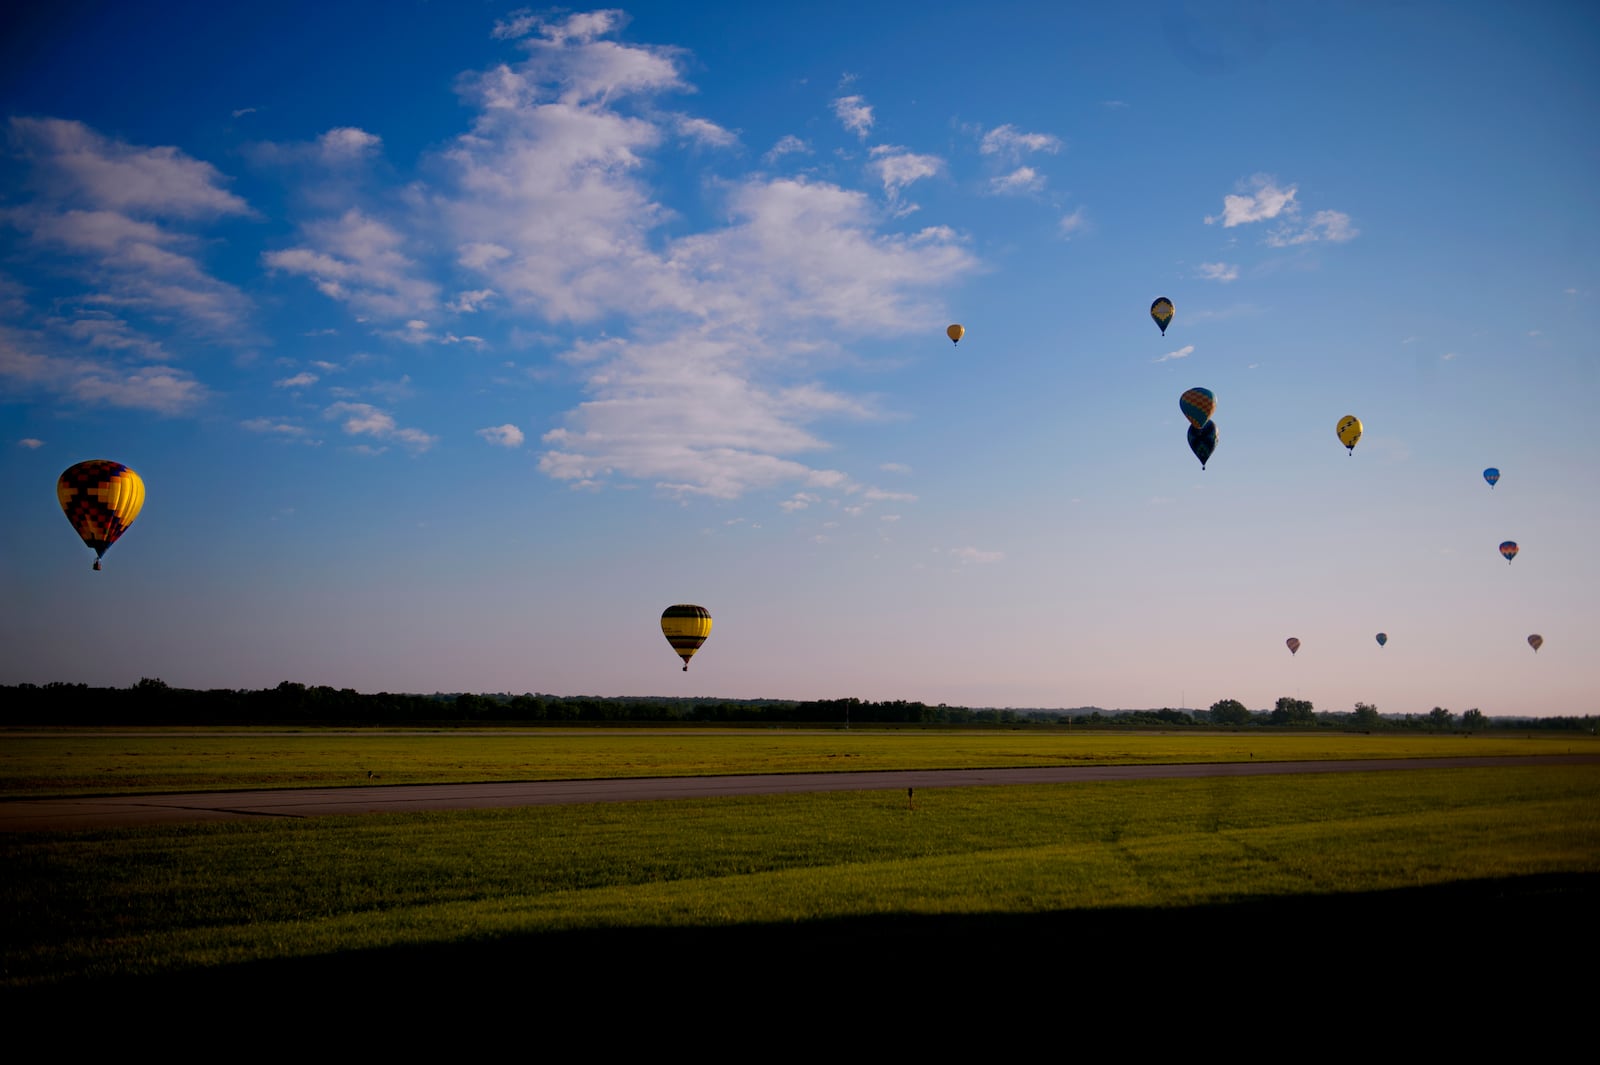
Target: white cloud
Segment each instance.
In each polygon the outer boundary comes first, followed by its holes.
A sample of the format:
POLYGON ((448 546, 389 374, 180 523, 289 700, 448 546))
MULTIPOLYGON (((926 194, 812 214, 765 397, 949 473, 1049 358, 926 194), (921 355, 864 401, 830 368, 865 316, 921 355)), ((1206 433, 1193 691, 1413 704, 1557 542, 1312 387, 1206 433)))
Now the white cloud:
POLYGON ((355 127, 336 127, 319 136, 317 144, 324 162, 339 163, 367 158, 376 153, 381 147, 381 138, 355 127))
POLYGON ((348 304, 356 313, 392 319, 432 308, 437 302, 438 285, 417 276, 417 265, 401 251, 406 239, 398 230, 352 207, 337 219, 318 220, 303 227, 307 244, 262 255, 268 269, 304 276, 325 296, 348 304))
MULTIPOLYGON (((1279 187, 1274 177, 1259 173, 1248 180, 1247 186, 1253 190, 1241 195, 1225 195, 1224 210, 1221 219, 1224 229, 1236 226, 1275 218, 1287 210, 1293 211, 1297 186, 1279 187)), ((1218 221, 1217 216, 1207 216, 1204 221, 1209 225, 1218 221)))
POLYGON ((874 123, 873 108, 865 103, 865 98, 858 94, 834 99, 833 106, 835 115, 846 129, 864 139, 870 132, 874 123))
POLYGON ((880 180, 891 204, 898 204, 900 192, 914 182, 939 175, 943 168, 943 160, 935 156, 914 153, 897 146, 882 145, 870 149, 871 161, 867 166, 880 180))
POLYGON ((1004 560, 1006 554, 1002 551, 995 551, 981 550, 971 546, 950 549, 949 554, 953 555, 964 564, 990 564, 1004 560))
POLYGON ((1325 240, 1337 243, 1347 242, 1360 234, 1352 225, 1349 216, 1341 212, 1324 210, 1316 212, 1304 227, 1289 225, 1281 226, 1266 237, 1266 244, 1275 247, 1285 247, 1325 240))
POLYGON ((1168 353, 1152 361, 1159 363, 1162 362, 1187 358, 1194 350, 1194 345, 1187 345, 1179 349, 1168 353))
POLYGON ((77 121, 12 117, 10 122, 14 143, 45 179, 44 190, 51 199, 84 201, 97 208, 132 214, 174 218, 210 218, 253 213, 245 202, 222 187, 223 177, 211 164, 190 157, 174 147, 138 147, 107 138, 77 121))
POLYGON ((38 334, 22 332, 0 327, 0 382, 6 383, 8 391, 44 393, 90 405, 147 410, 167 415, 187 414, 210 398, 206 389, 185 371, 162 365, 124 364, 111 359, 87 358, 58 353, 47 339, 38 334))
POLYGON ((786 512, 791 512, 806 509, 812 504, 820 501, 821 497, 811 493, 796 493, 789 499, 778 503, 779 507, 786 512))
POLYGON ((907 474, 911 472, 911 467, 901 463, 895 462, 880 464, 879 469, 885 472, 907 474))
POLYGON ((1201 263, 1199 267, 1199 276, 1205 279, 1223 282, 1231 282, 1239 278, 1239 270, 1237 265, 1220 262, 1201 263))
POLYGON ((456 298, 447 304, 447 308, 458 313, 475 313, 483 309, 490 299, 496 295, 493 289, 482 289, 481 290, 463 291, 458 294, 456 298))
POLYGON ((308 387, 320 380, 317 375, 306 372, 283 379, 274 382, 274 387, 281 388, 300 389, 308 387))
POLYGON ((709 147, 728 147, 738 143, 738 136, 722 127, 705 119, 684 115, 675 116, 674 126, 680 136, 709 147))
POLYGON ((1070 214, 1063 216, 1057 226, 1062 236, 1069 239, 1074 235, 1086 229, 1088 222, 1083 208, 1079 207, 1070 214))
POLYGON ((509 423, 498 426, 479 429, 476 433, 491 444, 511 449, 519 447, 524 443, 525 437, 521 429, 514 425, 509 423))
POLYGON ((34 450, 44 446, 44 442, 36 438, 23 438, 17 441, 17 445, 27 449, 34 450))
MULTIPOLYGON (((460 80, 475 111, 470 130, 442 153, 432 200, 460 267, 482 279, 469 290, 494 293, 496 309, 553 323, 604 323, 604 334, 578 335, 560 358, 582 381, 587 397, 542 438, 541 471, 583 489, 644 482, 670 494, 734 498, 750 490, 786 485, 803 491, 848 490, 855 482, 843 471, 806 461, 829 447, 814 426, 823 421, 878 417, 873 403, 819 383, 815 366, 836 357, 852 336, 894 336, 944 314, 936 294, 977 265, 953 230, 935 225, 909 234, 887 232, 883 209, 861 192, 828 183, 754 175, 713 185, 723 222, 682 236, 666 234, 673 217, 650 184, 660 169, 651 156, 675 149, 681 117, 642 97, 683 87, 672 52, 604 41, 534 21, 504 30, 529 35, 526 60, 460 80)), ((873 154, 869 170, 891 195, 942 170, 942 160, 890 147, 873 154)), ((870 130, 870 107, 848 96, 834 112, 862 132, 870 130)), ((797 138, 785 138, 776 157, 806 148, 797 138)))
POLYGON ((1023 133, 1009 123, 995 128, 984 134, 980 146, 980 155, 998 155, 1004 158, 1015 159, 1025 154, 1037 152, 1057 153, 1062 147, 1060 139, 1052 135, 1035 133, 1023 133))
POLYGON ((302 426, 287 422, 276 422, 267 418, 255 418, 240 423, 241 427, 251 432, 267 434, 285 440, 314 445, 322 442, 313 438, 309 430, 302 426))
POLYGON ((337 402, 324 409, 324 417, 339 421, 342 430, 349 435, 369 435, 381 440, 396 441, 416 453, 427 451, 438 439, 420 430, 398 426, 392 415, 369 404, 348 402, 337 402))
POLYGON ((1031 167, 1020 167, 1008 174, 991 178, 989 184, 989 191, 994 194, 1018 194, 1040 191, 1045 183, 1044 177, 1031 167))
POLYGON ((783 156, 789 154, 809 154, 811 149, 807 142, 794 135, 784 135, 766 154, 763 159, 768 166, 774 164, 783 156))

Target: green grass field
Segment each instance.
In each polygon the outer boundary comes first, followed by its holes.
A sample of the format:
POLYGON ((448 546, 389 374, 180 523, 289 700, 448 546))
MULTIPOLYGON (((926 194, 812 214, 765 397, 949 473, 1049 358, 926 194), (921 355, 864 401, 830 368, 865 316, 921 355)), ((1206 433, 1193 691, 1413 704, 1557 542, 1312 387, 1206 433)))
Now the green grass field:
MULTIPOLYGON (((1136 959, 1168 943, 1338 949, 1403 914, 1409 942, 1426 936, 1435 915, 1437 946, 1474 942, 1473 914, 1538 929, 1592 905, 1600 878, 1600 766, 1543 767, 919 790, 914 808, 896 791, 253 822, 0 838, 5 987, 13 991, 167 981, 219 995, 268 985, 333 986, 353 977, 440 981, 440 974, 537 970, 569 991, 662 963, 689 974, 823 957, 903 980, 948 961, 1060 949, 1063 959, 1090 948, 1136 959)), ((1586 923, 1571 933, 1592 944, 1586 923)))
POLYGON ((1233 732, 1149 732, 877 730, 558 730, 394 732, 163 730, 134 734, 83 729, 0 733, 0 798, 292 787, 663 776, 1056 765, 1141 764, 1600 752, 1596 738, 1573 735, 1459 735, 1233 732))

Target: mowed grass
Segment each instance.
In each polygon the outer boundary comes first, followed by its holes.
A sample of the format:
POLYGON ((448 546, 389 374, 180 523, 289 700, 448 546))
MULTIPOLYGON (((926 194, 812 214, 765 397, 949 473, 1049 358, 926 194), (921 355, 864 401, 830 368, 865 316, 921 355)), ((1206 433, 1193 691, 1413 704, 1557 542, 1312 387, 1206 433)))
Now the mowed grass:
MULTIPOLYGON (((673 940, 673 952, 704 947, 709 930, 742 937, 758 953, 799 942, 861 943, 874 930, 915 928, 922 942, 955 935, 950 919, 982 918, 985 943, 1000 920, 1018 920, 1013 941, 1033 945, 1061 914, 1107 914, 1072 926, 1072 937, 1105 927, 1112 914, 1197 913, 1243 903, 1566 875, 1591 886, 1600 870, 1600 766, 1534 767, 920 790, 913 809, 902 790, 203 825, 54 835, 22 834, 1 838, 4 987, 75 986, 86 980, 197 973, 206 985, 296 959, 296 980, 359 957, 369 976, 423 956, 418 969, 474 965, 492 954, 528 968, 557 957, 590 958, 596 949, 694 929, 692 944, 673 940), (788 933, 797 927, 814 931, 803 942, 788 933)), ((1328 936, 1326 929, 1256 928, 1254 950, 1281 937, 1328 936)))
POLYGON ((924 730, 608 730, 272 732, 172 729, 133 734, 89 730, 17 731, 0 734, 0 798, 273 788, 741 774, 1062 765, 1221 762, 1600 752, 1600 741, 1587 736, 1465 735, 1227 732, 1090 732, 1063 730, 966 731, 924 730))

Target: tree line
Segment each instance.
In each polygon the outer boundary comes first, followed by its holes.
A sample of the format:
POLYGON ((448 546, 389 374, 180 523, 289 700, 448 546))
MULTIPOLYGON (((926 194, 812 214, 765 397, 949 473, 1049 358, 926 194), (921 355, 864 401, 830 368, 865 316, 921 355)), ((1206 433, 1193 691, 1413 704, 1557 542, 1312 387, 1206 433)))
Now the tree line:
POLYGON ((1370 731, 1385 730, 1477 731, 1492 728, 1596 731, 1593 717, 1490 718, 1474 707, 1459 715, 1439 706, 1427 714, 1382 715, 1373 704, 1358 702, 1351 711, 1317 712, 1310 701, 1282 696, 1271 709, 1251 710, 1235 699, 1218 700, 1208 710, 1167 708, 1123 711, 1088 707, 1066 710, 973 708, 902 700, 875 701, 849 698, 810 701, 689 697, 568 696, 497 693, 372 694, 285 681, 273 688, 255 690, 174 688, 157 678, 144 678, 126 689, 63 683, 0 685, 0 723, 7 725, 194 725, 227 724, 385 725, 536 724, 768 724, 1137 728, 1230 727, 1316 728, 1370 731))

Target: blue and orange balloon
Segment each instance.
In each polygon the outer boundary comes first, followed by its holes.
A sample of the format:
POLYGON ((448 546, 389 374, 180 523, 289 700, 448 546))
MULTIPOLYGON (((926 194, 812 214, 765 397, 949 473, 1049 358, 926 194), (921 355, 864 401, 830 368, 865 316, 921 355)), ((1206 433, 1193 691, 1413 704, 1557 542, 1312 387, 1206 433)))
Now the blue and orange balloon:
POLYGON ((1498 468, 1491 467, 1484 470, 1482 476, 1492 489, 1500 478, 1500 472, 1498 468))
POLYGON ((1383 632, 1376 633, 1376 640, 1380 647, 1382 647, 1386 645, 1388 639, 1387 634, 1383 632))
POLYGON ((145 498, 145 485, 137 473, 121 464, 110 460, 90 460, 73 465, 59 476, 57 487, 58 500, 67 518, 86 545, 96 551, 94 570, 101 570, 101 558, 107 549, 118 540, 139 514, 145 498))
POLYGON ((1519 547, 1517 543, 1513 541, 1504 541, 1499 546, 1499 552, 1509 563, 1516 557, 1519 552, 1519 547))
POLYGON ((1301 645, 1301 641, 1297 638, 1291 637, 1286 640, 1286 644, 1292 655, 1296 654, 1301 645))
POLYGON ((1214 394, 1208 389, 1201 387, 1187 389, 1180 397, 1180 410, 1193 426, 1197 429, 1203 428, 1213 415, 1216 406, 1214 394))

